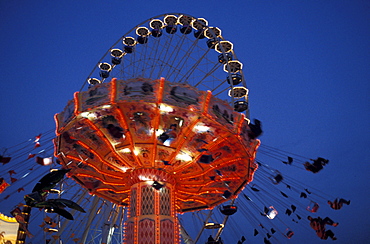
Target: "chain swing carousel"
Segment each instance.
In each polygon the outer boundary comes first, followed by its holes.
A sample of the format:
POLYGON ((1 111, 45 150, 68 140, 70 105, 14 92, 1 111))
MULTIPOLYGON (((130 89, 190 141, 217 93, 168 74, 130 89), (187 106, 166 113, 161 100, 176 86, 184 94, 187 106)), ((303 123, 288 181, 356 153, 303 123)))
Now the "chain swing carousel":
MULTIPOLYGON (((231 43, 223 40, 218 29, 209 27, 204 19, 197 19, 183 15, 166 15, 163 20, 153 19, 148 23, 152 30, 142 26, 136 28, 137 37, 123 37, 123 48, 111 48, 112 63, 99 63, 100 77, 106 80, 114 68, 124 73, 126 69, 141 67, 143 74, 129 77, 127 73, 121 78, 116 76, 107 83, 96 79, 89 79, 90 87, 87 91, 76 93, 63 112, 56 115, 58 137, 55 141, 55 153, 58 157, 62 166, 71 170, 68 175, 92 193, 117 205, 128 206, 128 218, 125 225, 125 243, 179 243, 179 227, 175 214, 203 209, 212 208, 236 196, 253 178, 254 171, 257 167, 254 162, 256 152, 259 142, 248 124, 249 120, 242 112, 247 110, 247 97, 248 91, 245 86, 235 87, 231 81, 243 82, 240 62, 229 58, 234 56, 231 43), (156 61, 145 56, 130 64, 134 67, 118 67, 127 56, 134 55, 139 45, 147 46, 151 42, 159 42, 164 28, 171 40, 180 24, 180 42, 194 29, 198 30, 193 38, 198 42, 205 37, 212 43, 205 46, 205 56, 193 60, 190 56, 175 60, 179 43, 174 44, 172 53, 168 54, 167 60, 158 53, 156 61), (198 67, 209 63, 206 54, 214 54, 216 49, 219 53, 213 68, 223 68, 222 82, 214 79, 215 74, 198 67), (213 92, 227 88, 230 98, 228 102, 218 98, 213 92), (203 80, 190 81, 193 75, 203 75, 203 80), (157 69, 163 69, 160 75, 167 74, 167 78, 158 78, 157 69), (193 73, 182 73, 187 65, 193 73), (209 86, 210 90, 201 90, 201 86, 209 86), (151 79, 147 69, 153 74, 151 79), (197 74, 201 70, 204 74, 197 74)), ((200 44, 192 43, 191 48, 195 49, 200 44)))
MULTIPOLYGON (((36 213, 43 221, 44 239, 49 243, 109 243, 168 244, 184 242, 197 244, 205 230, 217 230, 207 239, 209 244, 222 243, 220 236, 229 217, 238 210, 234 202, 240 193, 248 202, 253 200, 242 191, 254 178, 257 168, 262 166, 261 174, 272 180, 274 187, 282 182, 288 182, 287 178, 261 161, 256 162, 256 152, 260 145, 258 137, 262 132, 259 120, 249 121, 248 92, 242 69, 242 64, 237 58, 231 42, 224 39, 219 28, 210 26, 205 19, 182 14, 166 14, 154 17, 137 25, 112 45, 93 70, 79 92, 76 92, 63 111, 55 115, 56 127, 56 139, 52 134, 54 145, 35 153, 31 151, 23 163, 36 156, 37 167, 42 168, 45 175, 45 167, 58 167, 57 179, 42 180, 25 196, 26 204, 23 210, 33 208, 45 209, 49 213, 59 213, 52 218, 36 213), (189 212, 197 213, 208 211, 208 215, 203 219, 199 234, 192 240, 177 215, 189 212), (50 150, 54 151, 55 160, 45 162, 43 155, 50 150), (215 223, 211 221, 217 207, 223 218, 215 223), (56 199, 45 200, 52 193, 59 195, 56 199), (72 208, 71 214, 65 211, 65 207, 72 208)), ((290 228, 284 230, 264 228, 258 219, 251 218, 250 223, 255 226, 260 226, 268 237, 265 242, 278 230, 284 237, 291 238, 294 233, 290 228)), ((274 206, 261 208, 254 202, 248 205, 260 210, 253 210, 270 219, 274 219, 278 212, 274 206)), ((275 149, 261 146, 262 150, 276 158, 287 158, 275 149)), ((28 225, 21 225, 17 243, 25 243, 28 225)), ((1 163, 8 165, 10 160, 5 154, 1 158, 1 163)), ((38 135, 32 150, 40 148, 38 135)), ((307 188, 291 183, 289 187, 293 186, 302 191, 307 188)), ((248 188, 255 192, 261 191, 254 184, 248 188)), ((13 184, 19 184, 17 180, 9 173, 13 184)), ((293 158, 289 156, 287 164, 292 164, 293 158)), ((289 196, 280 190, 284 199, 289 196)), ((6 188, 4 177, 1 185, 6 188)), ((25 171, 23 178, 31 174, 25 171)), ((300 213, 299 219, 308 213, 300 213)), ((244 235, 238 243, 246 240, 244 235)), ((27 211, 19 212, 18 217, 27 211)), ((294 162, 301 163, 296 157, 294 162)), ((289 204, 281 203, 284 208, 289 204)))

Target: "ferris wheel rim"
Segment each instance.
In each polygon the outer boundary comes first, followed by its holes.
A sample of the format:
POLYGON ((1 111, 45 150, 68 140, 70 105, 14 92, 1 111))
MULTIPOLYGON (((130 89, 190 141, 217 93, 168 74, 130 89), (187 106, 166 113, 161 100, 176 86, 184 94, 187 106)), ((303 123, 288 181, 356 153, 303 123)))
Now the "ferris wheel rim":
MULTIPOLYGON (((205 32, 212 29, 209 33, 211 33, 216 41, 218 46, 219 57, 223 58, 225 62, 221 64, 219 68, 213 68, 216 70, 221 69, 221 66, 224 66, 223 71, 224 69, 226 79, 222 80, 218 78, 220 82, 219 86, 224 86, 223 90, 219 89, 219 87, 208 89, 206 89, 216 93, 213 95, 218 96, 228 92, 228 96, 230 100, 229 103, 232 107, 236 107, 236 102, 240 101, 245 108, 238 112, 243 112, 249 120, 248 90, 242 67, 242 63, 239 62, 236 54, 233 48, 227 52, 224 50, 224 46, 221 43, 229 42, 221 35, 221 30, 217 27, 212 26, 207 23, 201 31, 205 32), (235 93, 237 84, 240 84, 248 92, 245 92, 239 96, 235 93), (236 67, 239 66, 236 71, 231 69, 231 65, 232 61, 234 66, 237 61, 236 67), (220 31, 219 36, 215 36, 215 32, 213 31, 216 27, 220 31), (234 80, 237 75, 240 79, 239 83, 234 84, 234 80)), ((165 13, 146 19, 133 27, 112 44, 95 65, 85 80, 80 90, 81 91, 87 87, 89 79, 95 79, 93 74, 99 71, 98 65, 103 63, 105 58, 109 57, 109 52, 117 47, 122 40, 127 37, 131 37, 134 32, 139 28, 152 21, 160 18, 164 18, 168 16, 175 16, 177 19, 176 26, 179 26, 178 18, 185 16, 191 18, 191 23, 203 18, 197 18, 191 15, 180 13, 165 13)), ((199 46, 199 36, 192 39, 193 45, 199 46)), ((209 73, 205 72, 204 76, 205 78, 210 76, 216 71, 210 70, 209 73)), ((164 66, 170 64, 165 60, 160 60, 164 66)), ((205 81, 201 79, 196 85, 205 84, 205 81)), ((193 70, 199 70, 200 68, 195 66, 197 65, 195 62, 193 70)), ((167 39, 170 38, 170 34, 164 32, 167 39)), ((212 62, 217 66, 217 59, 212 62)), ((195 28, 191 26, 191 30, 195 32, 195 28)), ((163 30, 167 25, 164 25, 161 30, 163 30)), ((148 38, 151 38, 151 33, 149 33, 148 38)), ((164 37, 154 37, 159 39, 164 37)), ((208 48, 207 52, 212 49, 208 48)), ((186 36, 186 34, 182 34, 182 36, 186 36)), ((123 55, 123 60, 126 58, 123 55)), ((190 52, 189 56, 193 54, 190 52)), ((104 82, 105 78, 101 80, 104 82)), ((136 44, 137 47, 140 44, 136 44)), ((160 76, 166 78, 168 77, 162 76, 160 76)), ((116 66, 122 65, 120 64, 116 66)), ((114 64, 113 68, 115 68, 114 64)))

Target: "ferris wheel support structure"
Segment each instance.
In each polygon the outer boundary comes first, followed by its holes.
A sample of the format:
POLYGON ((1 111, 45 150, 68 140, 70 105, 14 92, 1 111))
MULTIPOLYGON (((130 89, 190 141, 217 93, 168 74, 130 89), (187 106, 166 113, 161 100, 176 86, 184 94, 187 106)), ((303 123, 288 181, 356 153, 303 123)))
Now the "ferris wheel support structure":
POLYGON ((184 224, 180 224, 180 230, 182 238, 185 243, 186 244, 195 244, 195 243, 192 239, 190 235, 188 233, 183 225, 184 224))
POLYGON ((90 230, 91 224, 93 222, 94 218, 96 215, 97 208, 99 201, 99 197, 95 196, 92 202, 92 207, 91 207, 89 216, 86 221, 85 226, 85 227, 81 240, 82 243, 85 244, 90 230))
MULTIPOLYGON (((230 217, 229 215, 225 215, 222 225, 221 229, 220 227, 214 239, 217 240, 221 237, 220 236, 222 233, 224 229, 224 227, 225 227, 229 217, 230 217)), ((234 198, 231 202, 231 204, 234 204, 235 200, 234 198)))
POLYGON ((111 244, 115 228, 117 228, 116 224, 119 217, 120 217, 123 210, 123 208, 112 204, 113 206, 110 208, 108 208, 104 209, 108 212, 105 215, 105 222, 103 226, 102 227, 102 243, 111 244))

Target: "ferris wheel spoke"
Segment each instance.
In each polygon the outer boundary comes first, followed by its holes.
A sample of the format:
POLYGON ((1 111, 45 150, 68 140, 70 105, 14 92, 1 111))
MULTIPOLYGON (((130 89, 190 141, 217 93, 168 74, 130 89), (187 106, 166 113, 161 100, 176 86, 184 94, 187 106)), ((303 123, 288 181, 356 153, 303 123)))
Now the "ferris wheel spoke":
POLYGON ((131 57, 134 61, 130 63, 136 64, 131 66, 132 68, 132 75, 130 76, 134 77, 138 76, 138 72, 140 65, 140 60, 141 62, 140 55, 141 53, 135 51, 134 53, 130 55, 131 57))
MULTIPOLYGON (((211 76, 213 76, 214 73, 219 67, 219 64, 216 63, 209 71, 210 72, 204 73, 204 74, 203 78, 199 79, 198 83, 194 84, 194 87, 198 87, 203 86, 212 91, 212 92, 222 85, 224 83, 220 82, 216 87, 210 86, 208 86, 208 83, 210 83, 210 81, 206 81, 207 78, 211 76)), ((217 77, 213 77, 214 79, 214 80, 218 81, 218 79, 217 77)))
POLYGON ((141 69, 141 76, 144 77, 151 77, 152 70, 155 69, 155 65, 154 64, 156 60, 156 52, 157 52, 160 39, 156 38, 152 38, 151 41, 152 42, 154 43, 150 48, 148 44, 144 44, 145 46, 145 51, 142 56, 141 69))
MULTIPOLYGON (((149 55, 152 57, 150 61, 151 61, 151 64, 148 66, 151 67, 148 77, 151 77, 156 78, 152 76, 154 75, 153 74, 156 69, 157 65, 159 65, 159 57, 160 43, 162 39, 161 38, 158 38, 154 39, 155 44, 153 49, 150 51, 154 54, 149 55)), ((145 67, 142 68, 145 69, 145 67)), ((158 78, 160 78, 159 76, 158 78)))
MULTIPOLYGON (((173 48, 174 51, 171 54, 168 60, 172 61, 170 62, 169 63, 169 67, 171 67, 171 68, 176 66, 177 68, 178 60, 177 62, 178 57, 182 51, 182 47, 185 42, 187 39, 186 35, 184 33, 178 41, 173 48)), ((166 79, 171 80, 171 77, 174 72, 169 72, 173 69, 168 69, 167 73, 165 76, 166 79)), ((178 69, 179 71, 179 68, 178 69)))
MULTIPOLYGON (((172 42, 174 41, 175 37, 175 35, 172 35, 168 38, 166 38, 166 42, 164 43, 163 47, 162 47, 164 51, 163 53, 163 57, 159 57, 159 60, 162 60, 159 63, 160 68, 159 68, 157 77, 162 76, 163 71, 166 67, 166 60, 169 60, 169 58, 167 58, 170 52, 170 48, 166 48, 164 47, 168 47, 172 46, 172 42)), ((170 54, 171 55, 172 55, 172 53, 170 54)))
POLYGON ((148 46, 144 44, 141 48, 141 52, 135 52, 135 56, 140 56, 138 57, 134 57, 138 60, 140 60, 140 61, 136 67, 135 77, 142 77, 144 76, 143 71, 144 73, 144 67, 148 66, 147 65, 148 60, 144 58, 148 56, 147 54, 148 50, 148 46))
MULTIPOLYGON (((182 71, 184 69, 185 65, 189 66, 189 61, 192 56, 191 56, 194 50, 197 46, 199 40, 198 38, 193 41, 191 46, 186 50, 183 50, 185 54, 184 54, 178 62, 176 66, 182 71)), ((176 73, 178 74, 174 77, 174 81, 179 82, 181 82, 181 79, 177 79, 177 78, 180 74, 181 73, 176 73)), ((187 72, 191 71, 191 70, 187 68, 187 72)), ((185 76, 185 73, 184 74, 185 76)))
MULTIPOLYGON (((78 193, 81 193, 79 197, 76 202, 79 205, 81 205, 82 201, 85 199, 85 195, 87 192, 87 191, 81 188, 80 190, 75 193, 76 198, 78 195, 78 193)), ((65 219, 64 218, 63 223, 59 228, 59 232, 61 233, 64 233, 66 228, 70 223, 71 221, 67 219, 65 219)), ((53 239, 51 243, 52 244, 56 243, 57 240, 53 239)), ((77 210, 72 210, 71 213, 73 216, 76 211, 77 210)), ((72 234, 71 232, 70 235, 72 234)))
POLYGON ((93 221, 96 216, 96 212, 99 201, 100 200, 99 197, 95 196, 91 205, 91 209, 89 211, 89 215, 87 219, 86 218, 86 223, 84 224, 85 228, 82 235, 81 239, 82 243, 85 243, 87 239, 91 225, 93 221))
POLYGON ((231 88, 223 88, 225 89, 218 91, 220 92, 213 94, 216 96, 221 94, 224 93, 230 89, 231 88))
POLYGON ((188 83, 189 78, 195 71, 195 70, 199 69, 199 64, 200 66, 201 62, 205 60, 207 53, 208 55, 209 50, 209 48, 202 56, 198 58, 194 64, 189 68, 188 72, 183 74, 182 78, 179 79, 179 82, 188 83))

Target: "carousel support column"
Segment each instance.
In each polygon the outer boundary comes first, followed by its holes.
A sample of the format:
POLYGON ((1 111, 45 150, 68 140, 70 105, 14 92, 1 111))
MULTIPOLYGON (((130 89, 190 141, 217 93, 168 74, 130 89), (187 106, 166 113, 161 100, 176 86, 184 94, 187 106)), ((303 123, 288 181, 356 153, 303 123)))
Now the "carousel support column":
POLYGON ((143 169, 134 171, 131 175, 131 189, 128 219, 125 225, 125 243, 130 244, 179 244, 179 227, 176 216, 175 210, 174 181, 168 174, 162 171, 153 169, 143 169))

